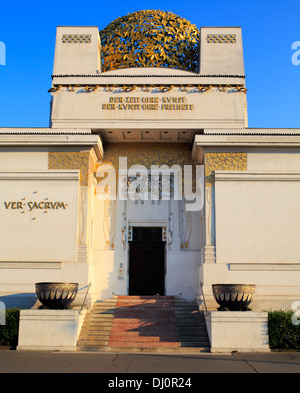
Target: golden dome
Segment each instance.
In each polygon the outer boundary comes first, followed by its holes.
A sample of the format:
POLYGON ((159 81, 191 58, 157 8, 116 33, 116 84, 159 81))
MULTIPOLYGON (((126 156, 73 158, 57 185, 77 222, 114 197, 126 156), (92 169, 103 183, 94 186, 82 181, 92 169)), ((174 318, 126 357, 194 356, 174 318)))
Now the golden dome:
POLYGON ((158 10, 145 10, 138 11, 116 19, 100 32, 102 48, 102 67, 103 71, 115 70, 120 68, 141 67, 162 67, 186 70, 193 72, 197 72, 198 51, 199 31, 196 26, 185 19, 178 16, 170 12, 166 12, 158 10))

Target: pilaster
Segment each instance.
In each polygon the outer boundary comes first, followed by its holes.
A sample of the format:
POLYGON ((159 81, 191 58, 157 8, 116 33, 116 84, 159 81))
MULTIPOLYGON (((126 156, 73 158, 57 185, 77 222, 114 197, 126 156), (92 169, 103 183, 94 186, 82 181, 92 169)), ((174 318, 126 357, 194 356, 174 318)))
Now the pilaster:
POLYGON ((205 240, 204 263, 216 263, 216 255, 215 253, 216 243, 215 212, 215 170, 247 170, 247 153, 243 152, 204 152, 205 176, 205 240))

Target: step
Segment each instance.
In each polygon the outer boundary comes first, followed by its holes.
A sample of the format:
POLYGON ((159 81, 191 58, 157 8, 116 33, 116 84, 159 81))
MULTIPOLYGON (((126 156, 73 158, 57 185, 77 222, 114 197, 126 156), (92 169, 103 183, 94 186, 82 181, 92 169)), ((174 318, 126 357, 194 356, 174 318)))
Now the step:
POLYGON ((88 326, 93 327, 106 328, 111 327, 113 322, 111 322, 106 320, 104 321, 88 321, 84 322, 83 327, 83 328, 90 327, 88 326))
POLYGON ((91 315, 95 316, 96 314, 96 316, 101 315, 113 315, 115 314, 115 310, 107 309, 109 310, 93 310, 91 314, 91 315))
POLYGON ((93 309, 114 309, 116 308, 116 304, 110 304, 102 303, 104 304, 99 303, 98 304, 94 304, 93 309))
MULTIPOLYGON (((208 347, 123 347, 113 346, 109 345, 106 350, 106 351, 110 352, 114 352, 137 353, 170 353, 174 354, 179 353, 188 354, 188 353, 192 354, 195 353, 210 352, 210 348, 208 347)), ((101 351, 101 349, 98 350, 97 347, 90 350, 98 351, 96 350, 101 351)))
POLYGON ((174 310, 174 304, 170 304, 152 303, 121 303, 116 306, 116 309, 125 310, 131 309, 136 310, 144 310, 142 309, 149 310, 174 310))
POLYGON ((162 313, 164 312, 154 314, 150 312, 151 313, 147 313, 141 312, 142 313, 136 312, 138 313, 127 312, 129 313, 117 313, 114 315, 114 319, 117 320, 126 320, 130 319, 139 320, 154 320, 152 321, 161 320, 159 321, 166 320, 176 321, 176 316, 172 313, 162 313))
POLYGON ((108 342, 110 337, 109 335, 96 335, 82 334, 84 335, 80 335, 79 339, 78 337, 78 342, 85 341, 91 343, 89 342, 99 341, 108 342))
POLYGON ((78 341, 79 344, 84 344, 82 343, 89 345, 92 343, 95 345, 108 345, 109 339, 107 338, 103 338, 103 339, 96 337, 95 338, 91 337, 82 337, 84 338, 80 338, 78 341))
MULTIPOLYGON (((132 315, 124 315, 120 316, 113 316, 115 317, 111 319, 113 319, 115 323, 138 323, 136 322, 143 323, 155 323, 164 324, 162 323, 169 324, 175 324, 178 319, 177 320, 175 316, 169 316, 159 315, 161 316, 155 318, 150 315, 146 316, 132 315)), ((110 319, 106 317, 107 318, 102 318, 108 321, 110 319)), ((96 321, 97 317, 93 319, 96 321)), ((180 318, 178 322, 182 321, 180 318)), ((190 318, 189 321, 193 321, 190 318)), ((98 317, 99 320, 101 317, 98 317)))
POLYGON ((173 331, 177 331, 177 327, 174 323, 172 326, 169 324, 162 325, 154 324, 153 325, 148 327, 143 324, 139 323, 132 323, 124 324, 120 323, 120 324, 113 323, 112 328, 112 330, 134 331, 139 331, 155 329, 161 331, 168 331, 172 330, 173 331))
POLYGON ((207 329, 205 324, 201 322, 197 323, 193 322, 194 323, 185 323, 182 321, 178 321, 176 324, 178 330, 187 331, 197 331, 197 329, 203 329, 206 331, 207 329))
POLYGON ((183 343, 179 343, 179 346, 183 348, 188 347, 209 347, 209 343, 207 342, 198 343, 192 342, 187 342, 183 343))
POLYGON ((205 321, 201 318, 197 317, 196 316, 183 318, 184 317, 178 317, 176 316, 177 323, 179 324, 183 324, 184 322, 188 323, 193 324, 196 326, 200 325, 199 324, 203 326, 207 326, 206 325, 205 321))
POLYGON ((110 304, 115 304, 117 303, 117 299, 108 299, 104 301, 97 301, 93 303, 94 307, 95 305, 110 304))
POLYGON ((101 351, 112 351, 116 349, 131 352, 152 352, 171 351, 187 353, 209 352, 209 344, 204 316, 199 310, 197 302, 188 302, 183 299, 172 296, 116 296, 112 299, 107 299, 107 301, 94 303, 93 308, 87 315, 83 324, 78 341, 78 350, 101 351))
POLYGON ((131 331, 125 330, 122 328, 116 329, 112 328, 114 329, 111 329, 111 336, 116 335, 131 337, 146 336, 167 336, 178 337, 178 334, 177 329, 166 329, 162 330, 156 329, 150 329, 143 332, 141 331, 131 331))
POLYGON ((144 304, 163 305, 161 304, 170 305, 174 305, 174 300, 170 299, 163 300, 161 299, 134 299, 130 300, 126 299, 121 299, 117 301, 117 306, 122 305, 135 305, 144 304))
POLYGON ((76 346, 76 351, 81 352, 107 352, 109 347, 107 346, 109 345, 101 345, 97 346, 91 345, 80 344, 76 346))
POLYGON ((100 339, 94 338, 96 339, 90 338, 83 338, 78 340, 78 345, 83 345, 81 344, 88 345, 92 345, 90 344, 97 345, 108 345, 109 340, 107 339, 100 339))
POLYGON ((114 314, 112 313, 91 313, 93 314, 89 314, 91 315, 86 318, 88 319, 90 318, 95 319, 102 319, 100 318, 104 319, 109 320, 114 318, 114 314))
POLYGON ((136 343, 141 342, 167 342, 177 343, 178 341, 178 337, 176 336, 143 336, 145 335, 137 336, 125 336, 117 335, 112 334, 114 335, 110 335, 110 342, 115 341, 126 343, 132 342, 136 343))
POLYGON ((93 330, 98 330, 110 332, 111 326, 112 326, 111 324, 103 326, 104 325, 99 325, 98 323, 94 324, 86 323, 87 324, 83 324, 81 329, 84 330, 88 330, 86 329, 93 330))
POLYGON ((95 315, 91 314, 86 317, 84 322, 92 322, 99 321, 100 323, 101 319, 103 322, 108 322, 113 321, 114 317, 113 315, 103 316, 104 315, 95 315))
POLYGON ((143 314, 147 315, 147 314, 155 316, 157 315, 158 316, 162 314, 164 315, 168 315, 169 314, 174 316, 175 312, 173 308, 167 308, 163 309, 159 307, 151 309, 152 308, 146 307, 139 307, 135 308, 118 308, 114 311, 116 316, 122 314, 126 315, 133 314, 139 314, 143 315, 143 314))
POLYGON ((190 336, 179 336, 178 338, 178 342, 202 342, 206 343, 208 341, 208 337, 206 336, 200 336, 196 337, 190 336))
POLYGON ((102 321, 100 320, 107 321, 112 320, 114 319, 114 315, 96 314, 91 314, 91 315, 88 319, 88 320, 93 321, 102 321))
POLYGON ((207 336, 207 334, 206 330, 202 329, 204 330, 198 331, 185 331, 177 330, 177 333, 178 337, 184 337, 188 335, 190 337, 200 337, 207 336))
POLYGON ((138 299, 159 299, 157 300, 173 299, 173 301, 175 297, 174 296, 170 296, 166 295, 167 296, 153 295, 118 295, 113 297, 119 299, 117 300, 127 299, 131 300, 138 299))
POLYGON ((174 306, 175 304, 175 309, 193 310, 197 310, 198 312, 199 308, 197 305, 196 305, 181 303, 176 303, 175 301, 174 306))
POLYGON ((80 333, 80 336, 87 334, 91 334, 92 335, 96 334, 101 335, 110 335, 111 329, 106 330, 96 329, 92 329, 86 328, 88 329, 82 329, 80 333))
POLYGON ((197 313, 193 314, 188 314, 176 313, 176 318, 181 319, 179 318, 186 319, 186 318, 191 319, 202 320, 201 316, 197 313))
POLYGON ((208 337, 206 329, 201 331, 196 332, 192 332, 184 331, 186 332, 177 331, 178 338, 179 337, 208 337))
POLYGON ((141 342, 143 341, 135 342, 130 342, 114 341, 110 341, 109 344, 110 346, 125 347, 177 347, 180 345, 176 342, 158 342, 152 341, 154 342, 149 341, 141 342))
POLYGON ((82 330, 80 333, 80 337, 88 336, 92 336, 96 335, 99 336, 99 335, 108 337, 109 335, 110 337, 110 330, 92 330, 88 329, 86 330, 82 330))
POLYGON ((205 353, 210 352, 210 347, 150 347, 152 348, 146 347, 130 347, 106 346, 95 346, 91 345, 87 346, 82 345, 77 347, 77 351, 96 352, 112 352, 135 353, 150 353, 148 354, 159 353, 173 354, 180 353, 184 354, 205 353))

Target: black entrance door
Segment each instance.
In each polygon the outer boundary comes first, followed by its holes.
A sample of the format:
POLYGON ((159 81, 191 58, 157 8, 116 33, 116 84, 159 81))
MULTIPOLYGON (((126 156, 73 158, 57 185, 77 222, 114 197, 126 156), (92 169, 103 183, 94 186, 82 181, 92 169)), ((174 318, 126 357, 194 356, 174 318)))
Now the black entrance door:
POLYGON ((165 291, 164 281, 165 271, 165 263, 164 259, 165 253, 165 244, 162 240, 162 228, 137 227, 133 229, 133 241, 130 242, 129 259, 129 295, 164 295, 165 291))

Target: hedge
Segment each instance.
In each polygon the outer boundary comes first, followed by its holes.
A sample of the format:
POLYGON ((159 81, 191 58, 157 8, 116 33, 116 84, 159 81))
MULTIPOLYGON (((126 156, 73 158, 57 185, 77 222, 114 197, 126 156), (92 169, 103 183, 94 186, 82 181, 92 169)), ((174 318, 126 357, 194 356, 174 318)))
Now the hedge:
POLYGON ((269 345, 271 349, 300 349, 300 324, 296 325, 292 323, 292 317, 294 313, 293 311, 268 311, 268 316, 269 345))
POLYGON ((21 309, 16 308, 6 309, 6 324, 4 325, 0 325, 0 345, 7 345, 15 347, 18 345, 19 318, 20 310, 21 309))

